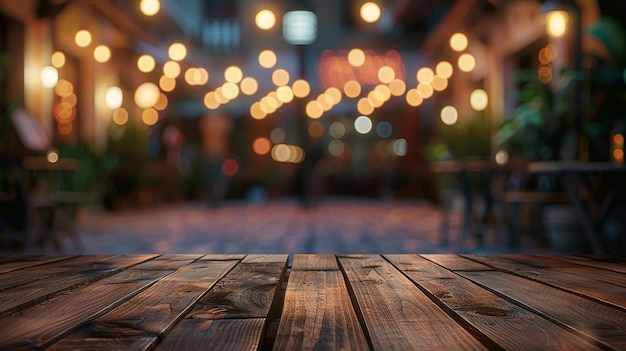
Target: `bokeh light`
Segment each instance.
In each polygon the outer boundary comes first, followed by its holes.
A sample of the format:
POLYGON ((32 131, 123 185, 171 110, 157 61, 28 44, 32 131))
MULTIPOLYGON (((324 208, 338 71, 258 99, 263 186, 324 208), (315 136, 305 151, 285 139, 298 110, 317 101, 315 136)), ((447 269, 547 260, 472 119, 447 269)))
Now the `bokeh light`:
POLYGON ((333 156, 338 157, 342 155, 345 151, 346 147, 344 143, 338 139, 334 139, 329 142, 328 147, 328 152, 333 156))
POLYGON ((160 87, 162 91, 169 92, 173 91, 176 87, 176 81, 174 78, 163 75, 159 80, 159 87, 160 87))
POLYGON ((349 64, 353 66, 354 67, 358 67, 362 66, 365 62, 366 57, 364 52, 360 49, 356 48, 349 50, 347 57, 349 64))
POLYGON ((455 51, 460 52, 466 49, 468 45, 468 40, 466 35, 462 33, 455 33, 451 36, 450 41, 450 47, 455 51))
POLYGON ((299 98, 303 98, 307 97, 310 93, 311 89, 309 84, 306 80, 302 79, 297 79, 292 85, 292 89, 294 93, 295 96, 299 98))
POLYGON ((391 136, 393 132, 393 129, 392 124, 386 121, 382 121, 376 125, 376 132, 379 137, 383 138, 387 138, 391 136))
POLYGON ((143 15, 148 16, 153 16, 157 14, 160 10, 160 1, 158 0, 141 0, 140 5, 140 10, 143 15))
POLYGON ((272 82, 277 86, 282 86, 288 84, 289 82, 290 77, 288 72, 284 69, 276 69, 272 74, 272 82))
POLYGON ((263 137, 259 137, 254 140, 252 146, 253 152, 257 154, 258 155, 264 155, 268 154, 271 150, 272 144, 268 138, 263 137))
POLYGON ((447 61, 442 61, 437 64, 435 69, 436 75, 446 79, 448 79, 452 76, 453 72, 453 68, 452 64, 447 61))
POLYGON ((279 100, 284 103, 288 103, 291 102, 294 98, 294 94, 292 89, 288 86, 282 86, 277 88, 276 93, 279 100))
POLYGON ((253 119, 259 120, 263 119, 267 116, 267 112, 266 112, 262 110, 260 102, 257 101, 252 104, 250 108, 250 114, 253 119))
POLYGON ((405 139, 401 138, 393 141, 392 146, 391 144, 392 151, 395 156, 406 156, 408 149, 408 143, 405 139))
POLYGON ((374 106, 370 100, 365 97, 358 100, 357 105, 357 109, 359 113, 364 115, 368 115, 372 114, 374 110, 374 106))
POLYGON ((111 56, 111 51, 108 46, 104 45, 98 45, 94 50, 93 55, 95 60, 100 63, 104 63, 110 60, 111 56))
POLYGON ((338 139, 342 138, 345 134, 346 133, 346 129, 343 123, 342 123, 338 121, 332 123, 329 127, 329 133, 331 137, 338 139))
POLYGON ((476 63, 475 59, 471 54, 465 53, 460 56, 458 60, 458 65, 460 70, 465 72, 469 72, 475 69, 476 63))
POLYGON ((507 164, 509 160, 509 156, 506 150, 499 150, 495 153, 494 157, 495 163, 498 165, 502 166, 507 164))
POLYGON ((186 46, 182 43, 178 42, 175 42, 170 45, 168 49, 168 55, 171 60, 176 61, 182 61, 187 55, 187 50, 186 46))
POLYGON ((153 71, 156 65, 156 61, 155 60, 151 55, 145 54, 139 57, 137 61, 137 66, 140 71, 146 73, 153 71))
POLYGON ((311 137, 315 138, 319 138, 323 136, 324 134, 324 126, 321 122, 317 121, 313 121, 309 126, 308 128, 308 132, 311 137))
POLYGON ((423 98, 417 90, 418 89, 409 89, 406 94, 406 100, 409 105, 413 107, 416 107, 421 105, 423 101, 423 98))
POLYGON ((420 95, 423 99, 427 99, 431 97, 434 93, 434 88, 429 84, 421 83, 417 85, 417 90, 420 95))
POLYGON ((224 77, 227 82, 235 83, 239 83, 242 79, 243 78, 243 74, 242 69, 236 66, 230 66, 224 70, 224 77))
POLYGON ((228 177, 233 177, 238 173, 239 169, 239 165, 237 161, 233 158, 227 158, 222 164, 221 170, 222 169, 223 174, 228 177))
POLYGON ((52 88, 56 86, 58 82, 58 71, 55 67, 51 66, 46 66, 42 68, 41 75, 41 81, 42 85, 46 88, 52 88))
POLYGON ((135 92, 134 99, 137 106, 144 109, 150 108, 154 106, 158 100, 160 95, 160 91, 159 87, 155 84, 151 82, 144 82, 138 86, 135 92))
POLYGON ((433 81, 435 75, 432 69, 431 69, 427 67, 421 67, 417 72, 416 77, 418 82, 420 83, 427 84, 431 84, 433 81))
POLYGON ((256 93, 258 89, 258 83, 256 79, 252 77, 246 77, 241 80, 240 85, 241 92, 245 95, 252 95, 256 93))
POLYGON ((365 116, 360 116, 355 119, 354 124, 354 128, 357 132, 361 134, 365 134, 369 133, 372 129, 373 125, 372 121, 369 117, 365 116))
POLYGON ((470 95, 470 104, 473 109, 478 112, 483 111, 487 108, 488 102, 488 96, 485 90, 481 89, 474 89, 470 95))
POLYGON ((348 80, 344 85, 344 93, 347 97, 351 98, 355 98, 359 96, 361 93, 362 88, 358 81, 352 80, 348 80))
POLYGON ((143 111, 142 110, 141 119, 144 124, 148 126, 152 126, 156 124, 157 123, 159 118, 158 113, 158 111, 152 108, 148 108, 143 111))
POLYGON ((363 20, 368 23, 373 23, 379 20, 381 16, 381 9, 379 5, 373 2, 365 2, 360 8, 360 15, 363 20))
POLYGON ((48 150, 46 157, 48 162, 51 163, 56 163, 58 162, 60 157, 57 151, 55 150, 50 150, 49 152, 48 150))
POLYGON ((162 111, 166 109, 169 103, 167 96, 165 94, 161 93, 157 102, 154 106, 155 109, 159 111, 162 111))
POLYGON ((127 110, 123 108, 116 109, 113 113, 112 119, 115 124, 120 125, 124 125, 128 122, 129 118, 129 115, 127 110))
POLYGON ((394 79, 395 79, 395 74, 394 69, 388 66, 382 66, 378 71, 377 75, 380 82, 388 84, 389 83, 394 79))
POLYGON ((74 92, 74 88, 72 83, 64 79, 60 79, 54 88, 55 94, 56 94, 60 97, 64 97, 62 98, 69 97, 74 92))
POLYGON ((270 134, 270 138, 273 143, 277 144, 285 142, 286 134, 285 129, 278 127, 271 130, 270 134))
POLYGON ((272 11, 265 9, 258 12, 255 17, 255 23, 258 28, 264 30, 268 30, 272 28, 273 28, 276 23, 276 17, 275 15, 272 11))
POLYGON ((546 28, 549 36, 556 38, 560 38, 566 33, 567 29, 568 15, 566 11, 560 10, 555 10, 547 13, 546 18, 546 28))
POLYGON ((395 79, 389 83, 389 86, 390 94, 394 96, 401 96, 405 94, 406 90, 406 85, 404 81, 400 79, 395 79))
POLYGON ((258 60, 260 66, 267 69, 271 68, 275 66, 277 62, 277 57, 274 51, 270 50, 264 50, 259 53, 258 60))
POLYGON ((180 75, 181 71, 181 68, 177 61, 168 61, 164 64, 163 69, 163 74, 168 77, 171 78, 176 78, 180 75))
POLYGON ((448 105, 448 106, 443 107, 441 111, 440 116, 442 122, 447 125, 454 125, 458 120, 458 112, 456 108, 452 106, 448 105))
POLYGON ((305 111, 308 117, 314 119, 320 118, 323 114, 324 110, 322 105, 319 101, 315 100, 311 100, 313 101, 310 101, 306 104, 305 111))
POLYGON ((89 31, 85 29, 80 29, 75 35, 75 41, 76 45, 83 48, 88 46, 91 44, 92 38, 91 34, 89 31))
POLYGON ((117 109, 121 107, 123 102, 123 94, 122 89, 118 86, 112 86, 107 89, 105 96, 105 101, 106 105, 109 109, 113 110, 117 109))
POLYGON ((55 51, 51 56, 51 65, 57 68, 61 68, 65 65, 66 59, 65 55, 64 53, 60 51, 55 51))
POLYGON ((432 88, 436 91, 441 91, 445 90, 448 86, 448 81, 447 79, 437 75, 437 76, 434 77, 432 84, 432 88))

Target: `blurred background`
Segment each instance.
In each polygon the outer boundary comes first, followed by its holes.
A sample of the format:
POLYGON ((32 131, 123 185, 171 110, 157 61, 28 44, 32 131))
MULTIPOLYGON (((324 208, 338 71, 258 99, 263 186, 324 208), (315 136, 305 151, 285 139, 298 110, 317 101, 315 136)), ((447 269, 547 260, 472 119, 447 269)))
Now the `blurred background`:
MULTIPOLYGON (((557 227, 566 233, 566 246, 559 246, 546 233, 548 208, 571 206, 559 175, 534 175, 527 165, 538 161, 600 163, 623 169, 623 129, 626 125, 626 2, 609 0, 317 0, 178 0, 0 0, 0 77, 1 247, 3 251, 33 250, 124 251, 122 243, 98 247, 102 237, 116 229, 122 242, 144 231, 144 241, 131 251, 193 251, 193 246, 175 246, 150 235, 191 213, 208 221, 193 230, 219 237, 246 212, 267 211, 266 221, 288 223, 274 213, 292 213, 293 207, 308 211, 292 215, 303 222, 312 216, 335 227, 304 230, 310 238, 352 221, 367 238, 373 215, 388 225, 371 245, 357 246, 359 252, 378 250, 399 231, 403 239, 387 250, 459 251, 485 246, 498 251, 534 250, 625 253, 623 173, 598 171, 600 180, 576 194, 584 203, 602 193, 601 212, 585 233, 597 232, 601 246, 589 244, 586 236, 575 243, 573 232, 587 228, 572 216, 557 220, 557 227), (404 218, 401 231, 396 225, 397 216, 404 218), (344 212, 345 219, 331 216, 344 212), (429 242, 420 247, 414 240, 429 242)), ((268 251, 321 251, 320 246, 277 246, 268 251)), ((254 251, 254 246, 217 246, 204 251, 254 251)), ((352 251, 345 244, 325 250, 352 251)), ((253 223, 239 231, 259 232, 253 223)), ((184 221, 173 231, 187 232, 184 221)))

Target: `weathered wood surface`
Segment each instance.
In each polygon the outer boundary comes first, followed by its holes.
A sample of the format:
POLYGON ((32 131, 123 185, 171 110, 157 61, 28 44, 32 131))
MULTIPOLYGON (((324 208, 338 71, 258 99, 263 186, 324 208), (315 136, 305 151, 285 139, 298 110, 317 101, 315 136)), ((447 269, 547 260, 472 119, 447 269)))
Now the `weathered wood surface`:
POLYGON ((171 350, 479 350, 626 350, 626 258, 610 256, 475 255, 436 254, 424 255, 294 255, 292 268, 287 255, 243 255, 236 255, 27 256, 11 255, 0 257, 0 349, 35 349, 58 350, 78 349, 171 350))

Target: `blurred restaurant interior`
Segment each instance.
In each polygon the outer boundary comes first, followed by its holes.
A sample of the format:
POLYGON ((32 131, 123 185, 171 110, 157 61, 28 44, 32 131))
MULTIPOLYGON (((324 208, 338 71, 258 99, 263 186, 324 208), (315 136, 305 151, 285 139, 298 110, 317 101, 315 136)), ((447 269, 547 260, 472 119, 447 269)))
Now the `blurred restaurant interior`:
MULTIPOLYGON (((464 228, 476 221, 498 222, 513 234, 540 222, 550 208, 568 206, 575 217, 562 220, 584 230, 586 252, 626 252, 626 198, 623 131, 626 126, 626 1, 605 0, 231 0, 0 0, 0 225, 4 246, 11 230, 60 220, 55 209, 66 208, 66 216, 75 218, 77 209, 92 208, 115 212, 197 201, 215 206, 225 200, 261 201, 296 197, 306 207, 324 197, 427 201, 441 210, 444 233, 448 212, 461 202, 464 228), (472 204, 480 196, 479 219, 472 204)), ((508 234, 506 241, 513 246, 520 235, 508 234)))

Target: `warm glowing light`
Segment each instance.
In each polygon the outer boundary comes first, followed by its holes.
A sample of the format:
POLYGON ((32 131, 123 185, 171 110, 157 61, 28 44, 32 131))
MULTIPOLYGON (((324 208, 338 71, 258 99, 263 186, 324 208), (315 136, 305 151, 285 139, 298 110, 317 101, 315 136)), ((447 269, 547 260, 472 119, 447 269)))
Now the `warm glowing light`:
POLYGON ((141 56, 140 56, 137 61, 137 66, 140 71, 146 73, 153 71, 156 65, 155 59, 152 56, 145 54, 141 56))
POLYGON ((164 75, 170 78, 176 78, 180 75, 181 71, 181 68, 178 62, 172 61, 168 61, 164 64, 163 69, 163 71, 164 75))
POLYGON ((294 94, 292 89, 288 86, 280 86, 282 87, 278 87, 276 91, 278 99, 282 102, 287 103, 291 102, 294 98, 294 94))
POLYGON ((168 49, 168 55, 171 60, 176 61, 182 61, 187 55, 187 50, 186 46, 182 43, 178 42, 171 44, 168 49))
POLYGON ((92 38, 91 34, 88 30, 82 29, 77 32, 75 36, 75 42, 77 46, 82 47, 86 47, 90 45, 92 40, 92 38))
POLYGON ((196 85, 200 77, 200 75, 196 67, 190 67, 185 71, 184 78, 186 83, 190 85, 196 85))
POLYGON ((120 109, 115 110, 112 118, 114 123, 118 125, 124 125, 128 122, 129 116, 127 110, 123 108, 118 108, 120 109))
POLYGON ((215 93, 214 91, 210 91, 204 95, 204 106, 210 110, 214 110, 218 108, 221 104, 219 98, 215 93))
POLYGON ((57 68, 60 68, 64 66, 66 61, 66 58, 63 52, 57 51, 52 54, 51 59, 51 65, 57 68))
POLYGON ((340 140, 334 139, 329 142, 328 149, 329 153, 333 156, 338 157, 342 155, 345 151, 346 148, 344 143, 340 140))
POLYGON ((104 45, 98 45, 94 50, 93 55, 95 60, 100 63, 104 63, 110 60, 111 56, 111 51, 108 46, 104 45))
POLYGON ((461 33, 456 33, 451 36, 450 41, 450 47, 455 51, 460 52, 466 49, 468 45, 468 40, 466 35, 461 33))
POLYGON ((384 102, 387 102, 391 97, 391 93, 390 88, 389 86, 380 84, 375 87, 376 96, 384 102))
POLYGON ((454 125, 458 120, 458 112, 456 108, 452 106, 449 105, 442 108, 440 115, 442 122, 447 125, 454 125))
POLYGON ((255 17, 255 23, 258 28, 264 30, 268 30, 272 28, 273 28, 276 23, 276 17, 275 15, 272 11, 265 9, 258 12, 255 17))
POLYGON ((540 81, 544 84, 549 84, 552 80, 552 78, 553 74, 551 65, 541 65, 538 70, 538 77, 540 81))
POLYGON ((64 79, 59 79, 54 89, 55 93, 60 97, 64 98, 68 97, 73 94, 74 88, 72 83, 64 79))
POLYGON ((293 145, 281 144, 277 144, 272 148, 271 153, 272 159, 278 162, 291 163, 299 163, 303 161, 305 157, 305 152, 301 147, 293 145))
POLYGON ((390 83, 394 78, 395 80, 395 74, 394 69, 388 66, 384 66, 379 69, 377 74, 378 78, 382 83, 386 83, 386 84, 390 83))
POLYGON ((196 85, 204 85, 208 82, 209 78, 209 74, 207 70, 204 68, 197 68, 196 73, 196 75, 195 73, 197 79, 196 81, 196 85))
POLYGON ((422 104, 423 100, 423 98, 417 90, 418 89, 409 89, 407 92, 406 96, 406 100, 409 105, 413 107, 416 107, 422 104))
POLYGON ((160 1, 158 0, 141 0, 140 5, 140 10, 143 15, 148 16, 153 16, 157 14, 160 10, 160 1))
POLYGON ((445 78, 439 76, 435 76, 432 83, 432 86, 435 91, 442 91, 446 89, 448 85, 448 80, 445 78))
POLYGON ((142 111, 141 118, 142 122, 148 126, 152 126, 156 124, 158 121, 159 116, 158 115, 158 111, 152 108, 149 108, 142 111))
POLYGON ((295 96, 299 98, 303 98, 307 97, 310 93, 311 89, 309 84, 306 80, 302 79, 297 79, 292 85, 292 89, 294 93, 295 96))
POLYGON ((406 85, 404 81, 400 79, 394 79, 393 81, 389 83, 389 86, 390 94, 394 96, 403 96, 406 91, 406 85))
POLYGON ((234 83, 238 83, 242 80, 243 76, 243 72, 242 72, 241 68, 240 68, 236 66, 229 66, 229 67, 225 69, 224 76, 226 81, 229 82, 234 83))
POLYGON ((367 98, 374 108, 378 108, 382 106, 384 102, 382 94, 379 93, 374 90, 373 90, 368 93, 367 98))
POLYGON ((475 58, 470 54, 465 53, 460 56, 458 60, 458 65, 460 70, 465 72, 469 72, 475 69, 476 63, 475 58))
POLYGON ((446 61, 442 61, 437 64, 435 71, 437 76, 439 76, 443 78, 448 79, 452 76, 453 72, 453 65, 446 61))
POLYGON ((624 136, 621 134, 615 134, 613 137, 613 143, 617 145, 620 145, 624 144, 624 136))
POLYGON ((550 11, 546 16, 546 28, 548 35, 554 38, 560 38, 567 32, 568 14, 566 11, 560 10, 550 11))
POLYGON ((276 69, 272 74, 272 82, 277 86, 282 86, 288 84, 290 77, 289 78, 289 73, 284 69, 276 69))
POLYGON ((367 98, 363 97, 365 98, 358 99, 360 100, 357 103, 357 109, 359 113, 364 115, 368 115, 372 114, 374 110, 374 106, 371 101, 367 98))
POLYGON ((354 123, 354 127, 357 132, 361 134, 366 134, 370 132, 372 130, 373 124, 370 118, 366 116, 360 116, 355 119, 354 123))
POLYGON ((360 11, 360 15, 363 20, 368 23, 373 23, 379 20, 381 16, 381 10, 378 4, 371 2, 366 2, 361 6, 360 11))
POLYGON ((218 101, 222 104, 226 104, 231 100, 225 96, 222 85, 221 87, 216 88, 215 91, 218 101))
POLYGON ((161 93, 157 102, 154 106, 155 109, 159 111, 162 111, 166 109, 168 105, 169 102, 167 97, 165 94, 161 93))
POLYGON ((431 84, 435 76, 433 70, 427 67, 424 67, 419 69, 416 76, 419 83, 430 84, 431 84))
POLYGON ((59 124, 57 126, 57 131, 62 135, 70 135, 73 129, 73 125, 70 121, 69 123, 59 124))
POLYGON ((166 92, 170 92, 174 90, 176 86, 176 80, 173 78, 163 75, 159 80, 159 86, 161 90, 166 92))
POLYGON ((240 92, 239 88, 235 83, 227 82, 222 85, 222 92, 225 97, 230 100, 237 98, 240 92))
POLYGON ((334 106, 332 97, 326 94, 327 93, 323 93, 318 96, 317 101, 321 104, 324 111, 326 112, 328 111, 334 106))
POLYGON ((366 57, 364 52, 360 49, 356 48, 350 50, 347 56, 348 61, 350 65, 354 67, 358 67, 362 66, 365 62, 366 57))
POLYGON ((41 75, 41 81, 42 85, 46 88, 52 88, 56 86, 58 82, 58 70, 54 67, 50 66, 46 66, 42 68, 41 75))
POLYGON ((495 153, 494 158, 496 164, 502 166, 507 164, 509 160, 509 156, 506 150, 499 150, 495 153))
POLYGON ((112 86, 107 89, 105 96, 105 101, 106 105, 109 109, 113 110, 117 109, 121 107, 123 102, 123 94, 122 89, 118 86, 112 86))
POLYGON ((470 104, 472 108, 476 111, 484 111, 486 108, 488 104, 488 96, 485 90, 481 89, 475 89, 470 95, 470 104))
POLYGON ((268 139, 264 137, 260 137, 258 138, 257 138, 253 141, 252 148, 255 153, 259 155, 264 155, 268 154, 271 150, 272 145, 269 139, 268 139))
POLYGON ((622 161, 624 158, 624 151, 621 149, 614 149, 612 154, 615 161, 622 161))
POLYGON ((323 113, 324 112, 323 107, 320 102, 316 100, 313 100, 308 102, 305 108, 306 113, 309 118, 316 119, 321 117, 323 113))
POLYGON ((256 102, 251 105, 250 109, 250 113, 251 117, 257 120, 265 119, 264 118, 268 115, 267 114, 261 107, 260 102, 256 102))
POLYGON ((49 163, 55 163, 59 161, 59 156, 58 152, 54 150, 50 150, 47 154, 47 156, 46 157, 49 163))
POLYGON ((361 90, 362 90, 361 86, 358 82, 353 80, 348 80, 344 85, 344 93, 347 97, 351 98, 355 98, 359 96, 361 94, 361 90))
POLYGON ((258 83, 256 79, 252 77, 246 77, 241 80, 240 85, 241 92, 245 95, 252 95, 256 93, 258 89, 258 83))
POLYGON ((161 93, 158 86, 151 82, 145 82, 138 86, 135 92, 134 99, 137 106, 144 109, 150 108, 154 106, 158 100, 161 93))
MULTIPOLYGON (((67 103, 71 106, 73 107, 76 106, 77 102, 77 97, 74 93, 70 93, 68 96, 62 97, 62 101, 67 103)), ((57 85, 58 87, 58 84, 57 85)))
POLYGON ((434 93, 434 88, 429 84, 420 83, 417 87, 417 91, 423 99, 427 99, 431 97, 434 93))
POLYGON ((346 131, 344 124, 338 121, 332 123, 329 127, 329 132, 330 136, 336 139, 340 139, 341 138, 345 135, 346 131))
POLYGON ((274 51, 270 50, 264 50, 259 53, 258 60, 260 66, 267 69, 271 68, 275 66, 277 62, 277 57, 274 51))

